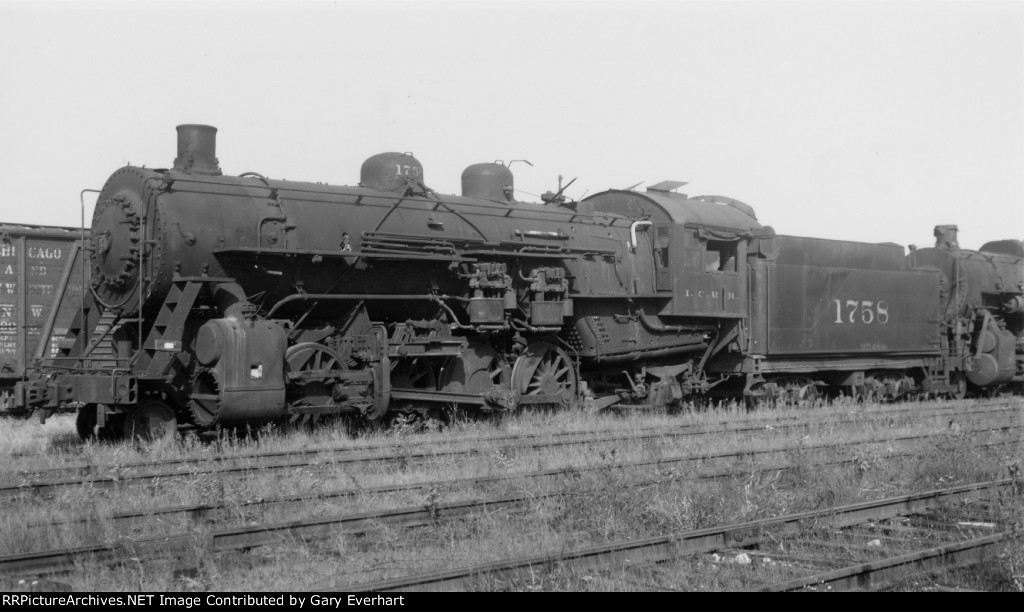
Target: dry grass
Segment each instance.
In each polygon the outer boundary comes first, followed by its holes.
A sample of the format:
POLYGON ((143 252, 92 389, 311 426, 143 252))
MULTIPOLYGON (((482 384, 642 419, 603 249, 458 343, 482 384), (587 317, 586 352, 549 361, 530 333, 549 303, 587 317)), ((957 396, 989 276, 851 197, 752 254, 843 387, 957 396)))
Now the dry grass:
MULTIPOLYGON (((195 461, 195 473, 147 485, 101 489, 68 486, 51 497, 25 496, 0 502, 0 554, 114 542, 123 547, 122 563, 111 566, 87 562, 59 580, 76 588, 126 590, 300 590, 354 584, 421 571, 459 567, 479 562, 742 521, 990 478, 1022 457, 1019 430, 1008 435, 969 433, 973 429, 1023 425, 1018 401, 1016 412, 971 415, 969 402, 959 416, 937 418, 924 412, 886 413, 892 406, 842 406, 814 411, 709 412, 678 415, 588 415, 576 411, 511 415, 492 422, 459 421, 441 431, 414 434, 401 430, 352 433, 344 428, 320 427, 311 432, 270 428, 203 441, 189 436, 177 444, 151 448, 75 442, 73 422, 64 416, 46 424, 0 421, 0 460, 4 461, 3 479, 17 481, 21 472, 89 463, 100 473, 127 473, 126 465, 140 461, 187 458, 195 461), (513 494, 535 496, 524 508, 495 507, 458 521, 440 521, 431 527, 405 530, 380 524, 363 536, 304 541, 290 536, 246 554, 212 554, 198 542, 171 560, 149 560, 133 549, 132 540, 140 537, 317 517, 403 506, 429 506, 447 502, 513 494), (758 430, 688 438, 662 438, 529 450, 486 440, 469 443, 478 453, 454 458, 414 458, 411 443, 445 443, 503 433, 540 433, 558 431, 625 433, 686 424, 719 428, 724 420, 731 426, 754 425, 758 430), (278 471, 254 470, 240 476, 199 473, 216 458, 260 452, 383 444, 409 455, 408 460, 338 468, 325 455, 315 465, 278 471), (259 498, 483 476, 510 477, 483 487, 446 486, 387 494, 361 493, 342 499, 323 499, 300 504, 244 505, 259 498), (127 525, 109 520, 114 511, 200 503, 225 504, 225 509, 196 520, 180 516, 127 525), (766 465, 743 460, 714 464, 670 463, 643 468, 624 468, 627 463, 688 455, 783 448, 766 465), (528 473, 568 466, 579 468, 559 478, 530 479, 528 473), (694 476, 731 468, 741 474, 732 478, 693 480, 694 476), (992 452, 976 450, 979 441, 1015 441, 992 452), (88 522, 39 529, 31 524, 46 521, 65 522, 81 518, 88 522), (896 436, 933 434, 933 438, 915 442, 891 441, 896 436), (808 422, 807 428, 785 429, 776 425, 787 420, 808 422), (791 465, 797 469, 764 471, 772 465, 791 465), (843 467, 824 463, 842 458, 851 462, 843 467)), ((669 580, 656 567, 626 571, 620 576, 539 573, 536 582, 487 580, 480 584, 487 589, 642 590, 654 588, 735 588, 729 581, 694 583, 669 580)), ((1020 557, 1009 553, 1005 564, 1020 568, 1020 557)))

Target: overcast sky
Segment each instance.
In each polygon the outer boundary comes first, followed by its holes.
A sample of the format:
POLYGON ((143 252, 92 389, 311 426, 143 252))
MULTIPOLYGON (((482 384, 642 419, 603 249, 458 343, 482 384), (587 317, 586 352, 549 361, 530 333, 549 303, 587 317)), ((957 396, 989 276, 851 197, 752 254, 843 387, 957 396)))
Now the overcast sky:
POLYGON ((569 196, 670 179, 689 181, 683 193, 728 195, 750 204, 779 233, 871 242, 931 245, 934 224, 959 224, 962 246, 976 248, 990 239, 1024 238, 1024 5, 1018 2, 908 3, 876 2, 670 2, 158 3, 0 3, 0 173, 5 188, 1 222, 78 225, 80 189, 101 187, 112 171, 128 163, 167 168, 176 156, 176 124, 207 123, 218 127, 218 157, 225 174, 257 171, 274 178, 356 185, 362 159, 381 151, 411 151, 424 164, 426 184, 442 193, 457 193, 463 167, 482 161, 528 159, 534 165, 513 164, 520 199, 557 187, 557 176, 578 177, 569 196))

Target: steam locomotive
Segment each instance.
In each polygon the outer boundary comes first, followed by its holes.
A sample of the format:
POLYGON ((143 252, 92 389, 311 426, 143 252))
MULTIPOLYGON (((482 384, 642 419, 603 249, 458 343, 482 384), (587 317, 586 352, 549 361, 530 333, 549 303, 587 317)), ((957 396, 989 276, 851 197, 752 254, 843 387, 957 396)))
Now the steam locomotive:
POLYGON ((224 176, 215 155, 216 128, 200 125, 178 126, 178 154, 172 169, 120 168, 109 178, 97 200, 88 247, 89 291, 55 358, 45 360, 16 390, 17 402, 46 416, 64 406, 78 406, 79 433, 85 438, 101 431, 129 437, 161 438, 185 424, 204 429, 287 418, 343 413, 369 420, 431 413, 451 406, 480 411, 507 411, 534 405, 580 405, 594 411, 617 404, 670 407, 695 398, 732 398, 748 402, 807 401, 824 394, 892 398, 921 393, 952 395, 1021 387, 1024 375, 1024 241, 991 241, 978 252, 959 249, 954 226, 939 226, 936 247, 923 249, 778 235, 744 203, 722 196, 689 197, 676 191, 683 183, 664 181, 641 191, 612 189, 575 202, 549 191, 538 204, 516 200, 512 172, 500 162, 471 165, 462 174, 462 196, 437 194, 426 185, 423 167, 411 154, 384 153, 365 160, 357 187, 273 180, 257 173, 224 176), (113 345, 115 367, 97 367, 92 354, 103 341, 113 345))

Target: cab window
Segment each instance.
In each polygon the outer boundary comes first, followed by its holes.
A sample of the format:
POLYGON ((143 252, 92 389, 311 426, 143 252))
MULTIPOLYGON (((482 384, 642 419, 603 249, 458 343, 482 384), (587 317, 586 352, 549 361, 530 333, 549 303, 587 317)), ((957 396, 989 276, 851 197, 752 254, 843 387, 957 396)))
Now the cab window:
POLYGON ((704 270, 707 272, 736 272, 737 244, 735 241, 723 241, 707 240, 704 256, 704 270))
POLYGON ((664 226, 658 226, 656 229, 656 237, 654 247, 654 257, 657 268, 661 269, 668 268, 669 246, 670 239, 669 228, 664 226))

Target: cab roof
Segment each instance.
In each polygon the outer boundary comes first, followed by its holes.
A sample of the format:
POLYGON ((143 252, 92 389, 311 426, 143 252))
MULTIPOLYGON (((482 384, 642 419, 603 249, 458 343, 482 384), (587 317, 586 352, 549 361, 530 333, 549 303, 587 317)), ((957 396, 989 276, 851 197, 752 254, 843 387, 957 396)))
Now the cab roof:
POLYGON ((756 232, 765 228, 757 220, 753 209, 739 201, 720 196, 701 196, 692 198, 682 194, 649 188, 646 192, 627 190, 610 190, 585 198, 582 202, 592 204, 595 212, 615 213, 639 219, 648 219, 655 222, 669 222, 684 225, 732 230, 738 233, 756 232))

